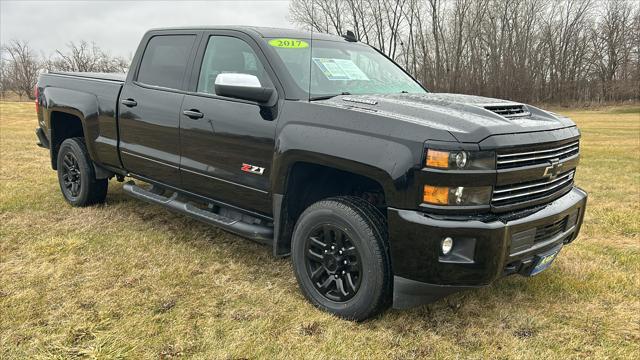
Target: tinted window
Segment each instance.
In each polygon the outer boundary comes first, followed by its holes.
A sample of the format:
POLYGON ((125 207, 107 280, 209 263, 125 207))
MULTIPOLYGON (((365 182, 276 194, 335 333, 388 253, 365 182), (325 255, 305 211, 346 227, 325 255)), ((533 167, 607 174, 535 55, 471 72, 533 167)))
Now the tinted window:
POLYGON ((260 82, 263 87, 271 87, 271 82, 262 64, 253 50, 245 41, 237 38, 225 36, 212 36, 209 40, 206 48, 200 73, 197 91, 206 93, 215 94, 215 80, 217 75, 223 73, 235 73, 248 74, 257 76, 260 82))
POLYGON ((154 36, 149 42, 145 50, 138 75, 137 81, 145 84, 176 89, 181 89, 183 79, 187 65, 188 59, 195 39, 195 35, 173 35, 169 36, 154 36))

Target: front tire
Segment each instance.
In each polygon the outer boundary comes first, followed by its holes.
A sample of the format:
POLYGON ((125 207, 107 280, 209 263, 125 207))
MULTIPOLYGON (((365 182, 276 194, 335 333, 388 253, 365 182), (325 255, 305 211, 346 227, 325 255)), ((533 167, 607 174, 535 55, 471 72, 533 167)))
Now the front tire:
POLYGON ((314 203, 304 211, 298 220, 293 233, 292 248, 292 260, 298 284, 306 298, 317 307, 343 318, 360 321, 373 317, 384 310, 390 305, 392 289, 392 277, 387 245, 386 221, 378 209, 362 199, 349 196, 331 198, 314 203))
POLYGON ((73 206, 80 207, 88 206, 104 202, 107 193, 108 183, 108 179, 96 179, 93 164, 90 158, 83 138, 70 138, 63 141, 58 152, 57 165, 58 179, 62 193, 66 201, 73 206))

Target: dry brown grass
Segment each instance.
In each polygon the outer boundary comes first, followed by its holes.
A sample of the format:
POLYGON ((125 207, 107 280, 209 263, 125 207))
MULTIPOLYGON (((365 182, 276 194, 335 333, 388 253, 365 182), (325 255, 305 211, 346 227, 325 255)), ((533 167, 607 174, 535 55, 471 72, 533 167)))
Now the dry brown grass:
POLYGON ((640 111, 636 110, 570 111, 565 113, 577 121, 583 132, 583 157, 576 181, 591 194, 583 233, 574 244, 566 248, 551 269, 534 278, 509 277, 483 289, 457 294, 433 304, 405 311, 389 311, 377 319, 360 324, 340 320, 313 308, 299 293, 289 261, 271 258, 269 249, 167 211, 126 197, 117 182, 111 182, 107 205, 81 209, 68 206, 61 197, 54 172, 50 170, 47 151, 36 147, 33 132, 36 122, 32 104, 0 102, 0 358, 172 358, 180 356, 198 358, 427 358, 635 358, 640 352, 640 111))

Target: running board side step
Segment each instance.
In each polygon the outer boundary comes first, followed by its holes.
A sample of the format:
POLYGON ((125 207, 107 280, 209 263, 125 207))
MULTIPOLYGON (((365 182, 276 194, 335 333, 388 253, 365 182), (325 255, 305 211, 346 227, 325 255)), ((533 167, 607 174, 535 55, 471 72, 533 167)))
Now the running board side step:
POLYGON ((273 228, 267 226, 242 222, 238 220, 228 218, 212 212, 201 209, 189 203, 180 200, 177 192, 174 192, 172 196, 168 197, 159 194, 153 191, 155 189, 147 190, 136 185, 132 180, 123 185, 123 191, 131 196, 147 202, 160 205, 176 211, 240 236, 265 244, 273 244, 273 228))

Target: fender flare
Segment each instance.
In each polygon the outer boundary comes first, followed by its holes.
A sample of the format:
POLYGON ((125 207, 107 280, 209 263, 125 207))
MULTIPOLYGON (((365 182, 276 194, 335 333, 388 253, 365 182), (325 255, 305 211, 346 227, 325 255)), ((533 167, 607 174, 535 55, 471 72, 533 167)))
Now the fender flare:
POLYGON ((304 162, 331 167, 367 177, 379 183, 384 190, 390 206, 396 203, 395 198, 396 189, 403 186, 408 172, 421 161, 415 157, 417 152, 421 156, 423 144, 419 144, 420 149, 412 149, 410 144, 404 143, 389 136, 366 133, 353 130, 328 127, 316 124, 296 123, 287 124, 280 128, 277 136, 270 180, 274 194, 285 194, 289 173, 293 165, 298 162, 304 162))
MULTIPOLYGON (((273 163, 272 180, 274 194, 286 194, 289 179, 292 171, 296 164, 303 163, 322 166, 363 176, 373 180, 381 186, 385 193, 385 198, 393 196, 396 185, 389 172, 373 165, 360 162, 350 159, 304 150, 290 150, 283 154, 277 156, 273 163)), ((393 202, 392 198, 388 200, 393 202)))
POLYGON ((53 87, 46 87, 43 91, 44 104, 43 105, 45 123, 49 129, 51 136, 52 146, 50 146, 50 152, 52 164, 55 168, 55 149, 53 145, 53 139, 55 135, 55 130, 52 126, 51 122, 53 113, 59 112, 71 115, 76 117, 80 120, 86 144, 90 157, 94 161, 98 160, 93 140, 97 138, 99 133, 98 118, 100 113, 97 96, 78 91, 53 87))
POLYGON ((356 174, 371 179, 380 185, 384 192, 387 206, 397 206, 403 202, 406 192, 402 190, 407 188, 411 180, 408 175, 413 168, 416 161, 410 148, 404 144, 392 141, 388 138, 360 135, 344 131, 329 129, 323 129, 327 136, 331 136, 331 145, 327 145, 327 138, 323 136, 315 136, 312 140, 307 136, 302 136, 301 132, 314 130, 304 126, 299 126, 295 131, 287 133, 283 131, 276 142, 276 151, 274 155, 271 176, 273 203, 274 232, 273 251, 274 255, 279 257, 288 255, 292 226, 288 221, 288 216, 286 206, 286 197, 291 171, 297 163, 303 163, 319 165, 356 174), (348 154, 353 155, 348 158, 340 154, 348 154), (305 144, 299 143, 300 140, 306 140, 305 144))

